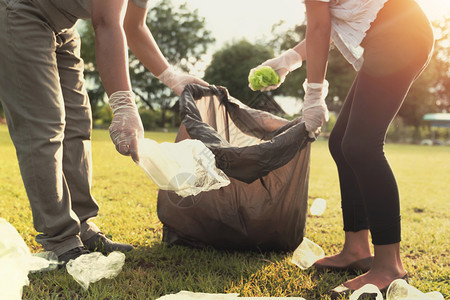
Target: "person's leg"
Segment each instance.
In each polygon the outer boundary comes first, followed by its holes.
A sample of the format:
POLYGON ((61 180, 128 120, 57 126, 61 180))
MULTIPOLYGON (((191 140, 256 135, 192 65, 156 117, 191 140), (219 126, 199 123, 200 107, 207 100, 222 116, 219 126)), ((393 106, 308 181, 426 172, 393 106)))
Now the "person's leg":
MULTIPOLYGON (((355 173, 363 197, 370 226, 370 230, 374 247, 375 255, 371 271, 345 283, 346 288, 357 289, 367 283, 371 283, 383 289, 394 280, 407 274, 400 259, 399 244, 401 239, 399 195, 395 178, 384 154, 383 148, 385 137, 388 127, 398 111, 413 81, 422 70, 428 59, 429 52, 432 48, 430 40, 422 40, 422 44, 413 49, 409 48, 408 40, 402 40, 397 37, 385 40, 387 44, 380 44, 373 40, 366 48, 365 62, 359 74, 351 111, 342 144, 343 155, 355 173), (395 58, 402 55, 401 61, 395 58)), ((405 39, 415 39, 410 36, 405 39)))
POLYGON ((361 262, 351 267, 360 268, 366 271, 370 268, 370 260, 363 260, 371 256, 371 252, 369 242, 369 227, 366 214, 361 192, 355 175, 352 169, 345 159, 342 152, 342 140, 346 130, 358 80, 357 76, 348 94, 335 124, 329 138, 329 146, 330 152, 336 164, 338 171, 341 195, 341 203, 345 235, 345 240, 343 248, 338 254, 326 257, 316 262, 316 267, 321 268, 327 267, 334 268, 344 268, 358 261, 361 262))
POLYGON ((57 41, 59 42, 56 51, 56 57, 64 101, 65 115, 65 125, 63 145, 63 172, 69 188, 71 199, 72 209, 77 215, 81 225, 81 239, 85 241, 100 231, 93 223, 88 220, 97 216, 99 208, 91 193, 92 168, 91 145, 92 117, 90 103, 85 89, 83 72, 84 68, 83 62, 80 56, 80 37, 78 33, 75 29, 70 29, 56 36, 57 41))
POLYGON ((53 251, 58 255, 83 245, 79 236, 80 228, 79 220, 71 208, 69 189, 62 169, 65 114, 55 53, 55 35, 44 21, 39 11, 27 1, 0 1, 0 71, 0 92, 10 134, 16 148, 21 174, 32 209, 34 225, 39 234, 35 239, 47 250, 53 251))
POLYGON ((129 251, 133 249, 131 245, 116 243, 106 237, 90 219, 97 216, 99 208, 91 193, 92 168, 91 147, 91 134, 92 120, 90 104, 84 85, 83 73, 84 69, 83 62, 80 56, 80 38, 76 29, 70 29, 56 36, 58 44, 56 51, 56 57, 64 101, 65 115, 65 125, 63 145, 63 171, 70 193, 72 208, 80 221, 81 227, 80 237, 85 247, 89 250, 107 253, 113 251, 129 251))

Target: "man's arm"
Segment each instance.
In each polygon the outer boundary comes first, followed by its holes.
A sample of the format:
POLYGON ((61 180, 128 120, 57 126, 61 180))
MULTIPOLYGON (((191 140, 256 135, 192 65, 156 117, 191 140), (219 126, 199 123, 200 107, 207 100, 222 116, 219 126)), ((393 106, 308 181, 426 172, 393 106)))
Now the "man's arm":
POLYGON ((128 68, 128 49, 123 24, 125 14, 128 0, 92 0, 91 17, 95 33, 95 46, 97 65, 99 71, 103 86, 109 98, 109 104, 113 113, 113 118, 109 130, 111 138, 118 152, 124 155, 130 155, 135 162, 139 162, 138 149, 138 141, 143 138, 144 133, 142 123, 135 102, 135 96, 132 91, 128 68))
POLYGON ((131 85, 129 77, 128 64, 128 50, 127 43, 123 27, 123 22, 128 0, 92 0, 91 18, 95 34, 95 48, 97 65, 103 86, 108 96, 117 91, 131 91, 131 85))

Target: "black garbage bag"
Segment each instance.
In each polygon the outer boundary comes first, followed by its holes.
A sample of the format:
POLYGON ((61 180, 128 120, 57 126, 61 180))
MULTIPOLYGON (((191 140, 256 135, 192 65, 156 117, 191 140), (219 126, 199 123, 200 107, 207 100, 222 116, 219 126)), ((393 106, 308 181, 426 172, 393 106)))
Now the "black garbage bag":
POLYGON ((180 197, 175 192, 160 190, 158 196, 157 210, 158 216, 163 224, 163 241, 170 244, 185 244, 195 246, 209 245, 221 249, 293 250, 302 242, 306 220, 310 155, 310 139, 301 118, 289 121, 266 112, 249 108, 229 95, 225 88, 212 86, 188 85, 180 98, 180 110, 182 122, 175 142, 188 138, 200 140, 214 153, 217 167, 221 169, 229 176, 231 184, 220 189, 203 192, 195 196, 180 197))

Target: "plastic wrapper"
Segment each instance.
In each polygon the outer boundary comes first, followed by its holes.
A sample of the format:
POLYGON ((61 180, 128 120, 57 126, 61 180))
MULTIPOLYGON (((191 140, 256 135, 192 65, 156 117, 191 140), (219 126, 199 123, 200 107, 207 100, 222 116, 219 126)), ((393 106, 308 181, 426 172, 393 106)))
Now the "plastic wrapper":
POLYGON ((322 248, 318 245, 307 238, 303 238, 303 240, 299 246, 295 250, 292 257, 291 262, 299 267, 303 270, 308 268, 312 266, 316 261, 324 257, 324 252, 322 248))
POLYGON ((29 272, 34 272, 52 269, 56 268, 58 263, 54 254, 50 252, 37 255, 32 255, 27 246, 15 228, 3 218, 0 218, 0 286, 1 299, 22 299, 23 286, 30 284, 28 277, 29 272))
POLYGON ((325 200, 321 198, 316 198, 312 204, 310 208, 310 211, 311 215, 316 216, 321 216, 324 212, 326 208, 326 200, 325 200))
POLYGON ((200 140, 185 140, 178 143, 164 143, 158 144, 155 140, 144 139, 139 142, 139 165, 160 189, 174 191, 179 195, 183 197, 200 194, 200 192, 218 189, 229 184, 230 180, 223 172, 215 166, 215 160, 214 155, 200 140))
POLYGON ((116 277, 121 271, 125 261, 125 254, 115 251, 106 256, 103 255, 99 252, 94 252, 80 256, 74 260, 69 261, 66 266, 67 272, 82 286, 84 290, 88 289, 90 283, 96 282, 104 278, 110 279, 116 277))
POLYGON ((408 284, 405 280, 401 279, 397 279, 391 283, 386 294, 387 300, 444 300, 443 296, 440 292, 434 291, 435 292, 424 293, 412 286, 408 284))

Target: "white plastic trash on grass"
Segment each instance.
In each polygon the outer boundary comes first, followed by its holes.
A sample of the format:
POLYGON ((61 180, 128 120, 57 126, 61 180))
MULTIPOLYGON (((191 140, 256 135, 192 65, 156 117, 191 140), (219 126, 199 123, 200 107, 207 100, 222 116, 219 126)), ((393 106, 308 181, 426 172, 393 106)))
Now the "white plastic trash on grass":
POLYGON ((361 295, 368 294, 376 294, 376 296, 375 300, 383 300, 383 298, 382 294, 378 288, 378 287, 372 284, 367 284, 362 287, 351 294, 353 295, 350 296, 350 300, 357 300, 359 299, 361 295))
MULTIPOLYGON (((434 291, 435 292, 424 293, 412 286, 408 284, 405 280, 401 279, 397 279, 392 282, 389 286, 386 295, 386 300, 444 300, 443 296, 440 292, 434 291)), ((376 294, 376 300, 383 300, 383 297, 380 291, 375 285, 371 284, 367 284, 351 294, 350 300, 358 300, 362 295, 367 294, 376 294)))
POLYGON ((316 216, 321 216, 324 212, 326 208, 326 200, 325 200, 321 198, 316 198, 312 204, 310 208, 310 211, 311 215, 316 216))
POLYGON ((307 238, 303 238, 303 240, 299 246, 295 250, 292 257, 291 262, 299 267, 304 270, 310 267, 318 260, 324 257, 324 252, 322 248, 318 245, 307 238))
POLYGON ((156 300, 191 300, 189 299, 196 300, 231 300, 231 299, 235 300, 256 299, 262 299, 266 300, 273 299, 282 300, 280 299, 297 300, 305 300, 304 298, 298 297, 239 297, 238 293, 223 294, 219 293, 220 294, 204 293, 199 293, 187 291, 181 291, 176 294, 171 294, 163 296, 156 300))
POLYGON ((200 194, 200 192, 218 189, 229 184, 230 180, 224 172, 216 167, 214 155, 201 141, 189 139, 181 141, 177 143, 168 143, 166 142, 159 144, 155 141, 150 139, 144 139, 139 142, 138 148, 139 154, 139 165, 160 189, 174 191, 179 195, 183 197, 200 194))
POLYGON ((55 269, 58 264, 56 256, 50 252, 37 255, 32 255, 27 246, 15 228, 3 218, 0 218, 0 286, 1 299, 22 299, 23 287, 29 284, 28 276, 29 272, 35 272, 45 270, 55 269))
POLYGON ((66 266, 67 272, 82 286, 84 290, 88 289, 90 283, 96 282, 104 278, 110 279, 116 277, 121 271, 125 261, 125 254, 115 251, 106 256, 105 256, 99 252, 94 252, 80 256, 74 260, 69 261, 66 266))
POLYGON ((187 291, 181 291, 175 294, 169 294, 161 297, 156 300, 172 300, 183 299, 187 300, 192 299, 199 299, 204 300, 208 299, 221 300, 238 299, 239 294, 235 293, 227 294, 216 294, 202 293, 198 293, 187 291))
POLYGON ((408 284, 405 280, 401 279, 397 279, 391 283, 386 294, 387 300, 444 300, 443 295, 439 292, 435 291, 427 293, 422 292, 416 288, 408 284))

